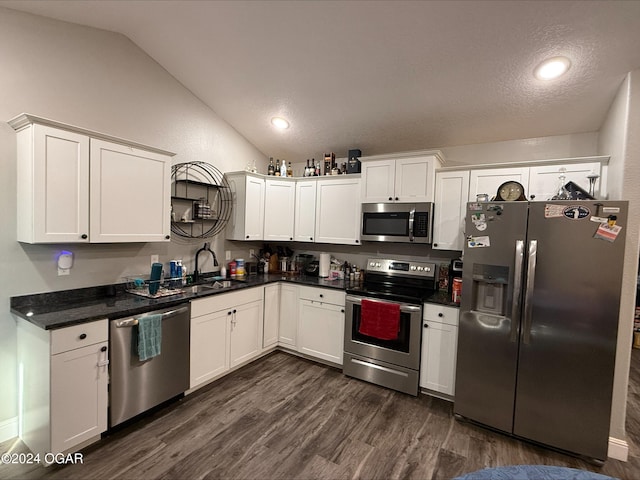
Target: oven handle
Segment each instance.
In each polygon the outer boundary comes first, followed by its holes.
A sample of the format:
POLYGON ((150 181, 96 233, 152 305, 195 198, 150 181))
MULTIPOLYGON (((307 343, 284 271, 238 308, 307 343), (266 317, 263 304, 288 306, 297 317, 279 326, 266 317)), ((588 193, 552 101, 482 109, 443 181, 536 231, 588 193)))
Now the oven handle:
MULTIPOLYGON (((411 313, 421 312, 422 307, 406 304, 400 303, 400 312, 411 313)), ((360 297, 356 297, 349 295, 346 296, 346 301, 354 304, 361 305, 361 301, 365 298, 360 297)), ((386 303, 399 303, 397 302, 388 302, 380 301, 386 303)), ((377 300, 370 300, 373 301, 379 301, 377 300)), ((371 299, 366 299, 369 300, 371 299)))

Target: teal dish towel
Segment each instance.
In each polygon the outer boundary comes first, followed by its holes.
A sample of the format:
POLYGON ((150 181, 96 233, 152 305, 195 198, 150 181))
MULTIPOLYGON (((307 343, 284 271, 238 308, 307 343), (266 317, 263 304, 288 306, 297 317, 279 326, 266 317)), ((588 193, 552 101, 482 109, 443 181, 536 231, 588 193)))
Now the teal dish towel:
POLYGON ((140 361, 145 361, 161 354, 162 334, 162 314, 152 314, 138 318, 138 354, 140 361))

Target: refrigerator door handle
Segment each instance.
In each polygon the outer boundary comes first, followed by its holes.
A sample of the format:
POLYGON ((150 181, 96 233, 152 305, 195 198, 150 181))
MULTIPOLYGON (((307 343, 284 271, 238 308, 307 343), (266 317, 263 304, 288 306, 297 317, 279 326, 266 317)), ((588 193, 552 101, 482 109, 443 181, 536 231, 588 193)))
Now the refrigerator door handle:
POLYGON ((517 326, 519 318, 520 308, 520 303, 522 291, 522 275, 524 256, 524 240, 517 240, 515 250, 514 279, 513 300, 512 304, 511 323, 510 342, 517 342, 517 326))
POLYGON ((530 343, 530 338, 532 323, 532 310, 533 306, 532 301, 535 277, 537 254, 537 241, 532 239, 529 243, 528 256, 528 267, 524 303, 523 328, 523 343, 526 344, 530 343))

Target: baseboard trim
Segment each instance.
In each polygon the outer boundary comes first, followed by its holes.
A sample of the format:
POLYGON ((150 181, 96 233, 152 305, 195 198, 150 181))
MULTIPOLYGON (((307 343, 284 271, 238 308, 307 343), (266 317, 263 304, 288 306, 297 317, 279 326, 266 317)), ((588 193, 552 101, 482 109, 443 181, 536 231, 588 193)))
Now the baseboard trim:
POLYGON ((628 453, 629 449, 628 444, 625 440, 619 439, 613 437, 609 437, 608 448, 608 457, 614 459, 619 460, 625 462, 628 460, 628 453))
POLYGON ((10 440, 18 436, 18 417, 14 417, 7 420, 0 422, 0 443, 10 440))

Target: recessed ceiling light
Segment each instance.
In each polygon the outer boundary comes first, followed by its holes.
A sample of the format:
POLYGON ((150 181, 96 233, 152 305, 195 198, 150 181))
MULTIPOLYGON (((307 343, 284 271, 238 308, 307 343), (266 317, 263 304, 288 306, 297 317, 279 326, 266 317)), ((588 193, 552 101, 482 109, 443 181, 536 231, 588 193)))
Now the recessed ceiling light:
POLYGON ((289 128, 289 123, 286 119, 279 117, 273 117, 271 120, 272 125, 280 129, 285 129, 289 128))
POLYGON ((571 63, 569 59, 565 57, 554 57, 543 62, 534 70, 535 77, 541 80, 549 80, 557 78, 567 72, 571 65, 571 63))

